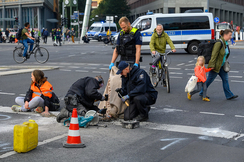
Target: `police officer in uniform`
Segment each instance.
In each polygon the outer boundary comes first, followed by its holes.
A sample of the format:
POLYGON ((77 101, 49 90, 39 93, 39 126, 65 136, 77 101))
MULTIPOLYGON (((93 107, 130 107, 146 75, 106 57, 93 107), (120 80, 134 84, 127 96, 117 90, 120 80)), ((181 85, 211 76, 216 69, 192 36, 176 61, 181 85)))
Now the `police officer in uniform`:
POLYGON ((132 28, 130 23, 127 17, 123 17, 119 20, 119 24, 122 29, 118 37, 117 41, 117 45, 115 49, 114 50, 110 66, 109 67, 110 71, 115 64, 114 64, 118 56, 119 54, 120 56, 120 61, 126 61, 132 63, 134 63, 134 66, 139 66, 139 64, 141 56, 141 51, 142 39, 140 31, 136 28, 132 28))
POLYGON ((56 118, 57 122, 59 122, 63 119, 66 118, 71 117, 73 109, 73 108, 77 108, 77 111, 78 115, 84 116, 86 112, 90 110, 94 110, 100 113, 104 110, 100 109, 96 106, 94 104, 95 101, 107 101, 107 97, 101 96, 103 95, 96 90, 100 89, 103 86, 104 82, 103 78, 100 76, 96 76, 95 78, 89 77, 82 78, 78 80, 71 86, 66 95, 64 99, 65 103, 65 108, 63 108, 56 118))

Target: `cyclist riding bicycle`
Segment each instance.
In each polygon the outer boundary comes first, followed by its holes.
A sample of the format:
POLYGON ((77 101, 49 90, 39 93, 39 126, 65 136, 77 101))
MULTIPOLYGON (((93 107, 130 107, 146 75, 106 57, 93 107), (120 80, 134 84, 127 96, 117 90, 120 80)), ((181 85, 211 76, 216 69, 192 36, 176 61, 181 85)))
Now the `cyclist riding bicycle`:
POLYGON ((156 28, 155 27, 154 32, 151 38, 150 44, 150 48, 153 59, 152 67, 153 71, 154 74, 155 72, 155 68, 157 65, 160 58, 161 57, 159 53, 165 53, 166 47, 166 42, 168 43, 171 48, 172 52, 176 52, 175 46, 174 45, 172 41, 168 35, 168 34, 164 32, 163 26, 160 24, 158 24, 156 28))
POLYGON ((28 48, 28 43, 30 43, 30 47, 29 52, 30 53, 32 52, 35 38, 31 37, 28 33, 29 33, 28 29, 30 28, 30 24, 28 22, 24 24, 25 27, 23 28, 21 34, 22 40, 19 42, 23 43, 24 47, 25 47, 24 50, 23 55, 23 59, 26 60, 27 58, 26 56, 28 48))

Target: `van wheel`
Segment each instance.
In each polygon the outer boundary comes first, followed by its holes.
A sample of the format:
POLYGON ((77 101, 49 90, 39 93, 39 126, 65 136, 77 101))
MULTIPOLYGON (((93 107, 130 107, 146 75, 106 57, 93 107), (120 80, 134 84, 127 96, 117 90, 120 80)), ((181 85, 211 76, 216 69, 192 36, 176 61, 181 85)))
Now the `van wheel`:
POLYGON ((197 42, 193 42, 187 47, 189 48, 187 48, 189 53, 192 54, 197 54, 198 52, 198 48, 199 44, 197 42))
POLYGON ((188 54, 189 52, 187 48, 184 49, 188 54))

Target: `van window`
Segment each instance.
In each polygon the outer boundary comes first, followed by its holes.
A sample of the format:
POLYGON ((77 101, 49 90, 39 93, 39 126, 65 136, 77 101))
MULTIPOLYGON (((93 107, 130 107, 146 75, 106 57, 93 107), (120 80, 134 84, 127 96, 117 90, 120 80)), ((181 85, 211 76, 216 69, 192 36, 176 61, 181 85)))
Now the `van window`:
MULTIPOLYGON (((116 27, 110 27, 110 32, 111 31, 117 32, 116 31, 116 27)), ((107 32, 109 28, 109 27, 105 27, 105 31, 107 32)))
POLYGON ((181 28, 181 18, 179 17, 160 17, 162 18, 157 18, 157 20, 156 18, 157 24, 159 24, 163 25, 165 31, 166 30, 180 30, 181 28))
POLYGON ((101 31, 101 27, 90 27, 89 31, 101 32, 99 31, 101 31))
POLYGON ((137 28, 141 31, 146 30, 151 28, 151 20, 152 22, 151 18, 147 18, 149 19, 144 19, 139 22, 136 27, 137 28))
POLYGON ((199 16, 195 17, 182 17, 182 27, 183 31, 185 29, 210 29, 209 19, 208 16, 199 16))

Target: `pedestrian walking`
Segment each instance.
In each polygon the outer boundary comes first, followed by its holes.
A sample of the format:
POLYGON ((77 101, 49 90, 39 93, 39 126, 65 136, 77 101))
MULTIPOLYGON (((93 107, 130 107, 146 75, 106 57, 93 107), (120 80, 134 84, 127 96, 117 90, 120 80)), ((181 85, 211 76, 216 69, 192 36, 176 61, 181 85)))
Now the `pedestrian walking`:
MULTIPOLYGON (((227 100, 231 100, 237 98, 238 96, 239 95, 234 95, 231 91, 229 86, 227 66, 226 65, 228 64, 227 60, 230 54, 230 51, 229 46, 227 41, 231 39, 232 33, 233 32, 229 29, 225 29, 227 30, 221 30, 220 33, 221 37, 218 42, 215 43, 213 48, 211 58, 208 65, 208 68, 212 68, 212 69, 209 73, 206 83, 207 87, 211 86, 210 85, 218 75, 219 75, 222 81, 223 88, 225 96, 227 100)), ((202 89, 199 95, 202 96, 203 96, 203 89, 202 89)))
POLYGON ((188 91, 187 96, 187 97, 190 101, 192 96, 193 95, 201 91, 202 87, 203 89, 203 96, 202 100, 205 101, 209 101, 207 102, 211 101, 206 97, 207 88, 206 83, 207 78, 206 80, 206 73, 212 70, 212 68, 205 68, 205 60, 204 56, 199 56, 197 59, 196 67, 194 69, 195 75, 198 79, 197 84, 197 90, 195 90, 189 93, 188 91))
POLYGON ((70 31, 71 30, 67 29, 66 33, 66 37, 69 44, 70 42, 70 31))
POLYGON ((8 28, 7 27, 5 31, 6 39, 9 39, 10 30, 9 32, 8 28))
POLYGON ((231 39, 232 45, 231 43, 232 46, 237 44, 235 42, 234 40, 235 36, 235 33, 232 29, 232 35, 231 39))
POLYGON ((0 43, 2 43, 2 32, 0 28, 0 43))
POLYGON ((75 43, 74 39, 75 35, 75 32, 73 27, 71 31, 72 38, 72 42, 75 43))
POLYGON ((49 34, 46 28, 43 35, 44 37, 44 43, 47 44, 47 38, 49 34))
POLYGON ((57 29, 56 34, 56 39, 57 43, 59 42, 60 47, 62 45, 61 42, 61 38, 62 34, 60 29, 57 29))

